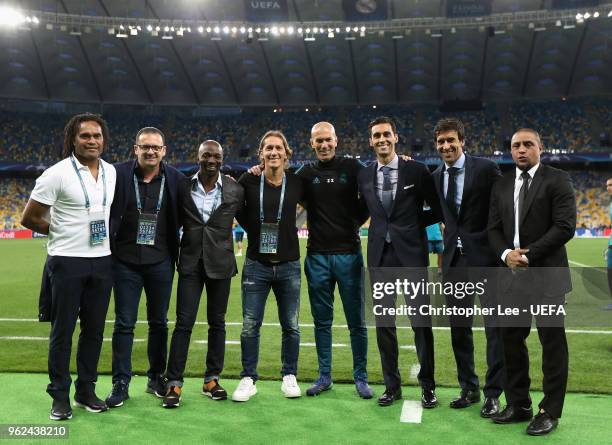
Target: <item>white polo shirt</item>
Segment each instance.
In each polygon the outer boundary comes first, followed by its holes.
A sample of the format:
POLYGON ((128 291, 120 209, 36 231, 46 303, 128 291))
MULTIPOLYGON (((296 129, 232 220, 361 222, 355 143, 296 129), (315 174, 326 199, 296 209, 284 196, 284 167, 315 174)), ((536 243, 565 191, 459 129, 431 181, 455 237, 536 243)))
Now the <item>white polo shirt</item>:
POLYGON ((85 196, 78 176, 72 165, 70 156, 47 169, 37 180, 30 198, 40 203, 51 206, 50 213, 49 239, 47 245, 48 254, 55 256, 86 257, 99 257, 106 256, 111 254, 108 236, 110 232, 109 223, 110 209, 114 195, 116 180, 116 171, 112 165, 102 160, 101 163, 104 167, 106 188, 106 205, 104 209, 104 218, 106 225, 107 237, 101 245, 90 246, 90 231, 89 226, 90 212, 101 212, 103 207, 104 191, 102 168, 99 169, 97 182, 93 177, 88 167, 83 165, 74 157, 89 196, 90 208, 88 212, 85 203, 85 196))

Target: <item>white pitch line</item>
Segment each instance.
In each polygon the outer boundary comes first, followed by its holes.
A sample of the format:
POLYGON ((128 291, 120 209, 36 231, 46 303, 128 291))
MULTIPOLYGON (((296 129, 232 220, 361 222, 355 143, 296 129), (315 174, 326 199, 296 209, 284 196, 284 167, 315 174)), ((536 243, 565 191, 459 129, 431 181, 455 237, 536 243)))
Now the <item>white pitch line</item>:
POLYGON ((415 380, 419 379, 418 378, 418 375, 420 371, 420 365, 418 364, 416 364, 411 366, 409 375, 410 379, 415 380))
POLYGON ((600 270, 601 268, 596 267, 598 266, 589 265, 582 263, 570 260, 567 261, 572 264, 580 267, 595 268, 600 271, 602 272, 604 271, 600 270))
MULTIPOLYGON (((572 334, 595 334, 612 335, 612 330, 599 330, 577 329, 566 329, 565 332, 572 334)), ((39 319, 29 318, 0 318, 0 322, 34 322, 38 323, 39 319)), ((269 327, 280 327, 280 323, 262 323, 262 326, 269 327)), ((445 331, 449 331, 450 327, 439 326, 431 328, 434 330, 445 331)), ((242 326, 243 322, 226 322, 226 326, 242 326)), ((299 324, 301 328, 309 328, 314 327, 314 324, 310 323, 299 324)), ((332 328, 338 328, 343 329, 349 327, 346 325, 333 325, 332 328)), ((484 331, 485 327, 472 327, 473 331, 484 331)), ((396 329, 412 329, 412 326, 397 326, 396 329)), ((207 322, 200 321, 196 321, 195 325, 207 325, 207 322)), ((147 320, 139 320, 136 324, 147 324, 147 320)), ((110 324, 114 323, 114 320, 106 320, 106 323, 110 324)), ((375 329, 375 326, 367 325, 367 329, 375 329)), ((168 321, 168 324, 175 324, 175 321, 168 321)))
POLYGON ((405 349, 413 351, 416 351, 416 346, 412 345, 402 345, 401 344, 400 349, 405 349))
POLYGON ((400 422, 405 423, 414 423, 421 424, 422 414, 423 409, 420 402, 411 400, 404 400, 400 417, 400 422))
MULTIPOLYGON (((0 340, 25 341, 48 341, 48 337, 19 336, 0 336, 0 340)), ((242 343, 240 341, 232 340, 226 340, 226 345, 239 345, 242 343)), ((300 343, 300 347, 314 347, 317 345, 314 343, 305 342, 307 343, 300 343)), ((331 347, 345 348, 350 345, 339 343, 334 343, 331 347)), ((206 340, 196 340, 192 343, 199 344, 206 344, 209 342, 206 340)), ((147 340, 145 339, 134 338, 134 342, 144 342, 147 340)), ((111 342, 113 338, 104 338, 103 341, 107 342, 111 342)))

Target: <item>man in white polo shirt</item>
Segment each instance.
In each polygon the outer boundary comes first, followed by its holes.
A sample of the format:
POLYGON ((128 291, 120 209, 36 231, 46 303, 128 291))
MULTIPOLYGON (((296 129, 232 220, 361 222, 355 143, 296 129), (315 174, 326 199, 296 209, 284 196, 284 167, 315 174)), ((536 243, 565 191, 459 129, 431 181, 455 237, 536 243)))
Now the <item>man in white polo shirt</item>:
POLYGON ((77 375, 74 399, 76 405, 93 412, 107 411, 107 404, 95 395, 98 362, 102 344, 105 318, 109 304, 112 282, 110 249, 108 237, 109 215, 114 193, 116 178, 115 168, 101 159, 108 136, 108 129, 105 121, 98 115, 86 113, 72 117, 64 129, 64 159, 46 170, 37 180, 22 217, 22 225, 34 231, 48 235, 47 252, 52 294, 51 327, 49 346, 48 367, 50 382, 46 390, 53 399, 50 420, 63 420, 72 418, 69 395, 71 382, 70 363, 72 337, 78 318, 81 326, 77 350, 77 375))

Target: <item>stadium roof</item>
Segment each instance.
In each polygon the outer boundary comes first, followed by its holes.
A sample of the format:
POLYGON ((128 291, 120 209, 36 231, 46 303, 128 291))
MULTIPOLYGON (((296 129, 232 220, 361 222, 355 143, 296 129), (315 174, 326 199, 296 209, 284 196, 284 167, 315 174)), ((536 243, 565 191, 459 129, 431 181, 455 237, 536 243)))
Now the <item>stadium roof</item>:
MULTIPOLYGON (((266 41, 243 34, 185 32, 183 36, 161 32, 156 38, 141 30, 138 35, 118 39, 119 29, 98 24, 83 26, 75 17, 129 18, 135 27, 139 20, 182 20, 213 24, 243 23, 252 26, 243 0, 21 0, 19 7, 44 14, 67 14, 76 26, 41 25, 0 29, 0 97, 40 100, 170 105, 243 106, 339 105, 438 102, 457 99, 491 101, 520 97, 539 98, 612 94, 612 18, 607 17, 612 5, 600 6, 601 17, 576 23, 565 20, 550 23, 538 22, 536 11, 551 10, 553 5, 597 4, 593 0, 492 0, 487 16, 499 19, 500 24, 492 25, 483 17, 469 18, 471 26, 452 26, 445 22, 451 4, 470 3, 465 0, 387 0, 385 21, 376 23, 364 33, 335 33, 331 39, 326 32, 308 36, 269 36, 266 41), (415 25, 414 18, 439 18, 440 28, 415 25), (513 14, 533 12, 534 22, 513 22, 513 14), (315 37, 314 41, 305 41, 303 37, 315 37)), ((287 20, 293 23, 319 22, 350 25, 342 0, 285 0, 287 20)), ((378 3, 374 0, 360 2, 369 5, 378 3)))

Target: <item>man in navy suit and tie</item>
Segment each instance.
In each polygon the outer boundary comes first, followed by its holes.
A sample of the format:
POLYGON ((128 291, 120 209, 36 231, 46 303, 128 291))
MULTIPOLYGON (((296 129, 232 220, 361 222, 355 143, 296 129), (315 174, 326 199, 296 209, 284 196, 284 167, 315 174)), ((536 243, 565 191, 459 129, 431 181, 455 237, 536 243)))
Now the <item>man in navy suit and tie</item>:
MULTIPOLYGON (((371 216, 368 237, 367 264, 369 268, 410 268, 411 279, 425 279, 429 260, 426 227, 441 220, 440 205, 432 177, 426 166, 418 162, 401 160, 395 152, 398 136, 394 121, 387 117, 380 117, 369 123, 370 143, 378 159, 370 166, 361 170, 358 177, 359 189, 371 216), (429 210, 423 210, 425 201, 430 206, 429 210)), ((379 406, 388 406, 401 397, 401 379, 398 366, 398 346, 395 323, 395 317, 377 317, 377 342, 380 353, 386 390, 378 400, 379 406)), ((434 408, 438 403, 435 393, 434 366, 434 347, 431 319, 422 316, 417 323, 411 318, 420 368, 418 379, 422 389, 421 404, 426 408, 434 408)), ((425 293, 417 296, 416 303, 428 303, 428 298, 425 293)))
MULTIPOLYGON (((465 132, 463 123, 454 117, 439 120, 434 129, 434 139, 439 154, 443 162, 433 173, 435 184, 440 200, 445 225, 444 236, 444 248, 442 262, 443 278, 445 282, 468 282, 477 280, 479 273, 487 273, 485 268, 495 266, 498 262, 488 244, 487 231, 490 191, 501 175, 499 168, 493 161, 468 155, 463 151, 465 144, 465 132)), ((450 316, 452 345, 458 372, 458 379, 461 389, 460 395, 449 404, 452 409, 464 408, 480 401, 479 379, 475 371, 472 326, 473 318, 450 316)), ((485 401, 480 413, 482 417, 491 417, 499 412, 499 397, 502 393, 503 373, 503 348, 500 331, 488 318, 485 322, 485 331, 487 342, 487 370, 484 388, 485 401)), ((447 295, 448 306, 473 307, 474 295, 455 300, 454 295, 447 295)), ((481 303, 490 304, 484 300, 481 296, 481 303)))

